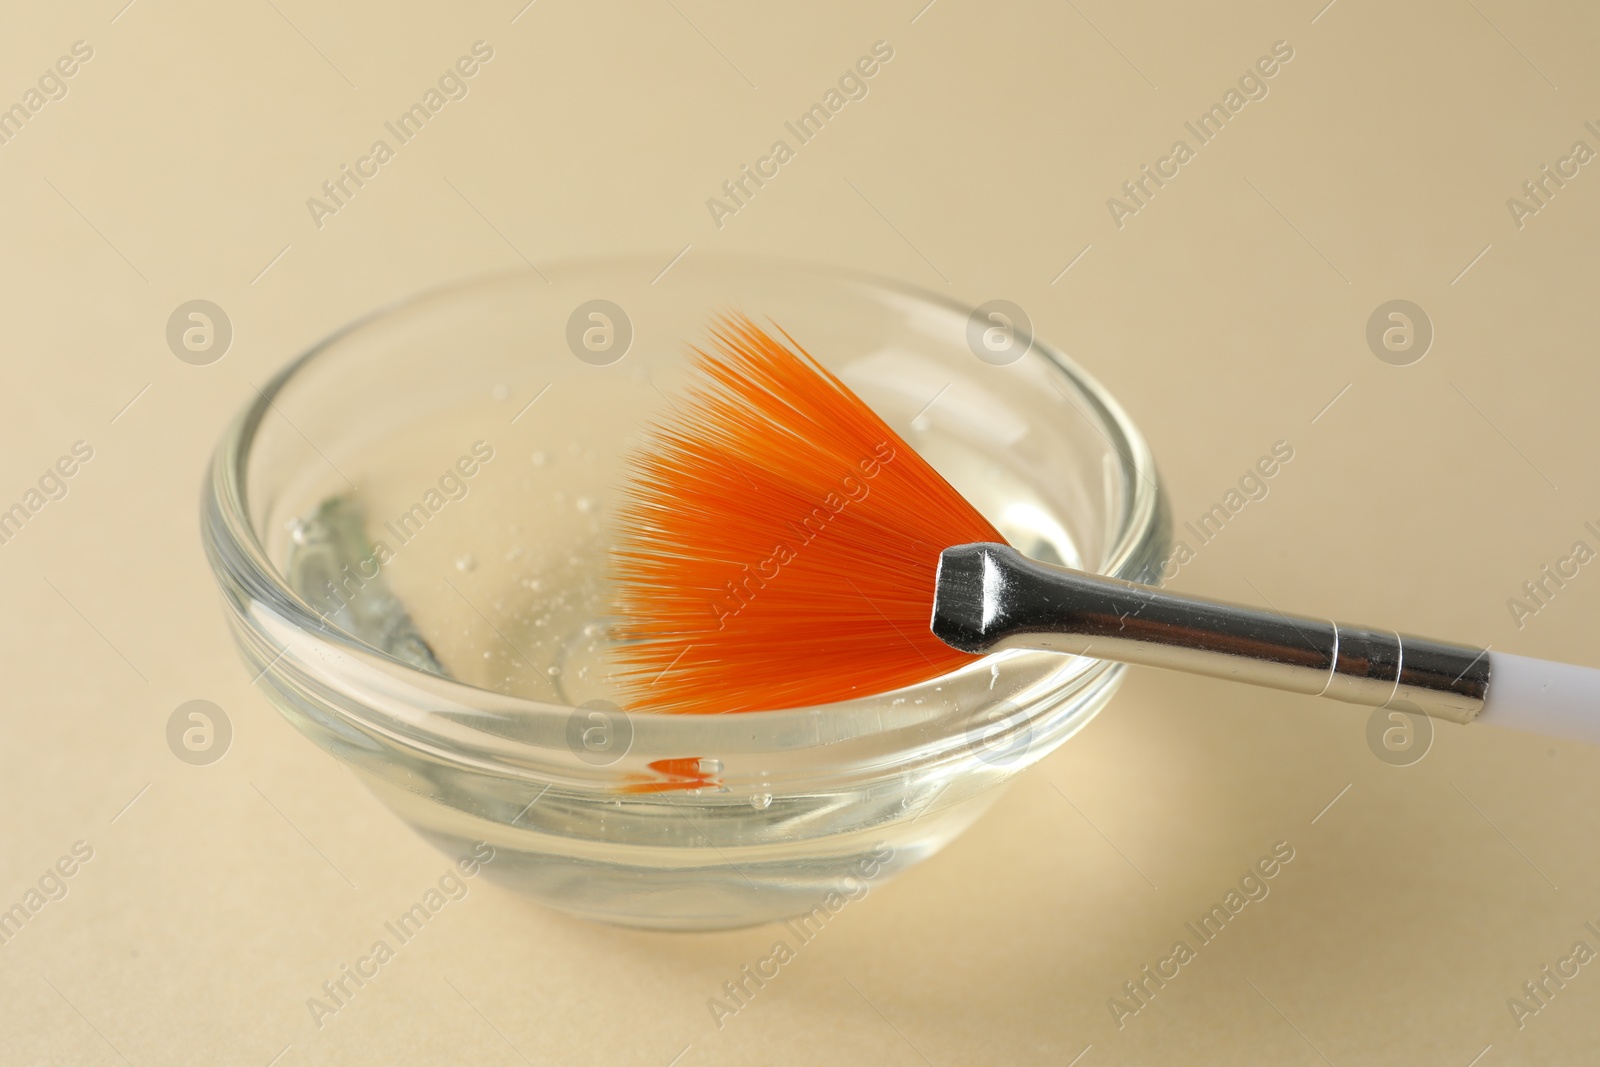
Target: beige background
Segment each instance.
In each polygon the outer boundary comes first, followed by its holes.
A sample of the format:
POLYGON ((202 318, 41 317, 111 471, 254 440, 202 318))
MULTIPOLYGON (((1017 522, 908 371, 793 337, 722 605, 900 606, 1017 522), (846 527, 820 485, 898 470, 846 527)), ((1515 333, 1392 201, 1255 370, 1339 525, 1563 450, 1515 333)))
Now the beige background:
POLYGON ((1600 176, 1590 164, 1519 230, 1505 202, 1600 120, 1596 15, 1589 5, 1494 1, 1177 4, 807 3, 765 10, 693 0, 415 5, 95 0, 71 5, 10 5, 0 40, 0 100, 15 100, 78 39, 95 55, 0 153, 6 387, 0 397, 0 503, 7 507, 80 438, 96 456, 0 553, 6 712, 0 726, 0 907, 9 906, 80 838, 95 856, 0 955, 0 1062, 103 1064, 497 1063, 684 1064, 1576 1063, 1591 1059, 1600 1028, 1600 966, 1587 967, 1519 1031, 1505 1002, 1600 920, 1600 751, 1484 729, 1442 727, 1426 759, 1397 769, 1368 751, 1363 710, 1153 673, 1136 674, 1097 722, 1022 779, 958 844, 850 909, 720 1032, 705 1000, 773 940, 770 928, 709 936, 644 935, 589 925, 540 910, 481 881, 319 1032, 304 1002, 446 865, 266 705, 233 654, 197 535, 198 477, 226 419, 291 355, 363 311, 428 285, 489 270, 617 251, 764 252, 862 266, 976 301, 1007 297, 1121 397, 1156 449, 1179 520, 1196 517, 1280 438, 1296 458, 1176 581, 1178 587, 1594 664, 1600 576, 1586 570, 1519 631, 1505 602, 1600 519, 1592 414, 1600 176), (1297 851, 1271 890, 1120 1031, 1105 1004, 1278 839, 1297 851), (719 231, 704 202, 881 38, 896 50, 869 90, 719 231), (316 229, 304 203, 478 39, 495 58, 345 209, 316 229), (1295 56, 1228 128, 1119 231, 1104 203, 1280 39, 1295 56), (1397 296, 1420 303, 1438 331, 1427 358, 1406 368, 1380 363, 1363 340, 1372 309, 1397 296), (175 705, 196 697, 222 704, 237 731, 225 760, 197 769, 168 752, 163 728, 175 705), (167 315, 193 297, 220 303, 237 331, 227 358, 206 368, 181 364, 164 343, 167 315))

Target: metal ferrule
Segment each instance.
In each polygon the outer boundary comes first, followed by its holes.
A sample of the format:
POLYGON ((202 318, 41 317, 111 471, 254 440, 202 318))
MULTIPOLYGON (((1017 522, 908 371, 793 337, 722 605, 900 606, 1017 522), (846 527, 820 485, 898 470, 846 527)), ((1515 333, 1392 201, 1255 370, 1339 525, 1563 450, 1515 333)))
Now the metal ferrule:
POLYGON ((941 555, 931 629, 942 641, 966 652, 983 653, 1019 648, 1060 652, 1206 675, 1368 706, 1401 708, 1460 723, 1470 722, 1483 708, 1491 661, 1485 650, 1162 591, 1156 588, 1040 563, 1000 544, 972 544, 949 548, 941 555))

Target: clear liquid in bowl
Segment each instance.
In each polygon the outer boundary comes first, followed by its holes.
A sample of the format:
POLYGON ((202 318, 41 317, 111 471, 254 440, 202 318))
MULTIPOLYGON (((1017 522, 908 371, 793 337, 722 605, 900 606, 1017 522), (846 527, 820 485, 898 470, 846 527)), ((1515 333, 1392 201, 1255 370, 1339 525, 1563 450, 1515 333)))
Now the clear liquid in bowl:
MULTIPOLYGON (((290 585, 336 626, 409 665, 490 691, 543 702, 574 704, 600 699, 626 706, 626 696, 615 682, 608 632, 609 560, 622 459, 643 444, 643 430, 672 403, 641 370, 631 376, 567 380, 542 394, 537 382, 442 407, 366 453, 340 458, 338 487, 288 523, 285 570, 290 585), (608 410, 603 422, 583 414, 599 409, 608 410)), ((992 419, 982 435, 971 434, 956 399, 941 395, 946 407, 916 412, 913 395, 878 388, 870 376, 856 385, 928 460, 989 517, 1012 544, 1035 559, 1075 566, 1084 564, 1065 517, 1008 462, 1008 453, 993 440, 992 419)), ((1059 657, 1018 652, 1006 671, 1020 685, 1061 667, 1059 657)))

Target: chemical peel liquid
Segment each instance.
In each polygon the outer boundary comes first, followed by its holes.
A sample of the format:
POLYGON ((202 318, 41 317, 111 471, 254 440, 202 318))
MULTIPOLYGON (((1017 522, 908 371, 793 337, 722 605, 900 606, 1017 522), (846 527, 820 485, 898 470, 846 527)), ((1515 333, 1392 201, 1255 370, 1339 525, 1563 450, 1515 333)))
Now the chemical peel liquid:
MULTIPOLYGON (((643 428, 672 411, 641 371, 621 382, 615 376, 568 379, 541 395, 533 385, 518 392, 505 385, 442 410, 339 467, 350 481, 290 522, 286 569, 291 585, 336 626, 406 663, 483 689, 543 702, 571 705, 597 699, 625 703, 612 675, 607 621, 612 514, 625 473, 623 458, 644 443, 643 428)), ((1005 461, 1005 451, 974 443, 960 419, 933 410, 908 421, 891 419, 899 398, 885 397, 879 405, 918 451, 990 518, 1013 545, 1033 558, 1071 565, 1083 563, 1064 516, 1005 461)))

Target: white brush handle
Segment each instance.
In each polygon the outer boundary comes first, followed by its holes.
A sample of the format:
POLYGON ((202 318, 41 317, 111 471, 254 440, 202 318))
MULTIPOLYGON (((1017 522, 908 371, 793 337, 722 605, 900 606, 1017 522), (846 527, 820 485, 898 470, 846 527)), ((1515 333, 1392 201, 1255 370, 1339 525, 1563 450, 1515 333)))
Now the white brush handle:
POLYGON ((1491 651, 1489 679, 1484 706, 1476 722, 1600 745, 1600 670, 1491 651))

